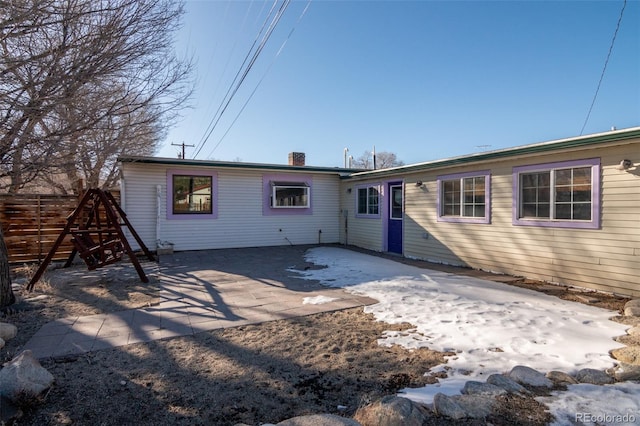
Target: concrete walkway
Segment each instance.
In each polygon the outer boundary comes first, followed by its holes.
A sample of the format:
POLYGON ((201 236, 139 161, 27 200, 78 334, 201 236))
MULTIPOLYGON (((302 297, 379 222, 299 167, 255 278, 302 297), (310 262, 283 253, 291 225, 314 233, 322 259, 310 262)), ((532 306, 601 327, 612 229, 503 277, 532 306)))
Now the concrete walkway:
POLYGON ((159 304, 145 308, 126 310, 112 313, 59 319, 43 326, 25 345, 38 358, 61 357, 159 339, 188 335, 211 330, 282 319, 361 306, 376 303, 374 299, 350 294, 341 289, 324 287, 317 283, 298 278, 296 272, 288 269, 303 270, 314 266, 304 262, 303 255, 306 248, 298 246, 183 252, 161 258, 157 276, 161 290, 159 304), (319 296, 324 297, 325 303, 308 303, 319 296))

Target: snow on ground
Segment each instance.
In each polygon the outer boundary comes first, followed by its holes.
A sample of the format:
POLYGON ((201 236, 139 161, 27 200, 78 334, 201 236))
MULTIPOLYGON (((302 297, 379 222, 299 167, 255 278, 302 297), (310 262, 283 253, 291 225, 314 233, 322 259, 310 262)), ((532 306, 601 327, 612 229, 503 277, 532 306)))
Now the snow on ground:
POLYGON ((307 297, 303 298, 303 304, 311 304, 315 305, 329 303, 337 299, 326 296, 316 296, 314 297, 307 297))
POLYGON ((601 386, 586 384, 570 385, 567 392, 555 392, 552 397, 536 398, 547 405, 556 418, 555 426, 572 426, 577 424, 618 425, 640 423, 640 384, 626 382, 613 385, 601 386))
MULTIPOLYGON (((467 380, 485 380, 490 374, 507 372, 516 365, 525 365, 543 372, 558 370, 572 374, 583 368, 605 369, 614 366, 614 361, 607 352, 622 345, 611 339, 625 333, 627 326, 610 321, 611 311, 571 302, 530 290, 495 282, 414 267, 385 259, 335 247, 319 247, 308 251, 305 260, 327 268, 298 271, 306 278, 320 281, 325 285, 344 288, 349 291, 377 299, 379 303, 365 308, 365 312, 374 314, 377 320, 392 323, 409 322, 414 329, 401 332, 387 332, 378 340, 381 345, 400 345, 409 349, 427 347, 434 350, 455 352, 446 363, 448 377, 438 384, 416 389, 403 389, 403 396, 429 404, 438 391, 449 395, 458 394, 467 380)), ((559 424, 574 424, 576 413, 588 413, 581 419, 585 425, 597 423, 586 419, 591 413, 598 421, 597 415, 633 415, 640 421, 640 384, 626 383, 606 387, 572 386, 570 392, 559 393, 545 402, 556 416, 559 424)), ((445 366, 439 366, 430 372, 442 370, 445 366)))

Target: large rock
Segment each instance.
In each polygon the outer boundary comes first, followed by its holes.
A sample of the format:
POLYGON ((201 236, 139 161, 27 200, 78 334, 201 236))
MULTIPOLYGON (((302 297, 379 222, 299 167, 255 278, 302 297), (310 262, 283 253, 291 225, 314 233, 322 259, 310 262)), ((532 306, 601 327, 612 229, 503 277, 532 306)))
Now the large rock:
POLYGON ((0 349, 2 349, 5 345, 6 342, 1 338, 0 339, 0 349))
POLYGON ((490 395, 495 396, 507 393, 507 390, 503 388, 490 383, 486 383, 477 381, 467 381, 461 391, 462 394, 469 395, 490 395))
POLYGON ((4 323, 0 322, 0 339, 7 341, 13 338, 17 335, 17 328, 14 324, 4 323))
POLYGON ((495 404, 495 399, 493 395, 488 395, 462 395, 453 397, 461 408, 465 411, 467 417, 479 419, 487 417, 492 411, 495 404))
POLYGON ((467 413, 458 403, 453 397, 441 393, 437 393, 434 397, 433 404, 435 412, 439 415, 447 417, 456 420, 462 419, 467 417, 467 413))
POLYGON ((633 336, 640 336, 640 326, 635 326, 627 330, 627 334, 633 336))
POLYGON ((630 317, 640 317, 640 306, 629 306, 624 308, 624 315, 630 317))
POLYGON ((524 385, 528 385, 534 387, 542 387, 551 388, 553 387, 553 383, 550 379, 546 378, 544 374, 536 370, 526 366, 519 365, 514 367, 509 373, 509 377, 519 383, 524 385))
POLYGON ((0 394, 15 402, 21 397, 36 397, 53 384, 54 378, 52 374, 40 365, 37 359, 32 354, 30 350, 25 350, 7 364, 0 372, 0 394))
POLYGON ((364 426, 421 426, 430 416, 428 411, 423 407, 406 398, 394 396, 386 396, 379 401, 359 409, 354 416, 354 419, 364 426))
POLYGON ((501 374, 491 374, 487 379, 487 383, 497 386, 504 389, 510 393, 519 393, 526 394, 530 392, 521 385, 508 377, 501 374))
POLYGON ((584 383, 598 385, 612 384, 614 381, 612 377, 607 374, 603 371, 589 368, 579 370, 576 374, 576 380, 581 383, 584 383))
POLYGON ((627 302, 624 307, 624 315, 627 316, 633 316, 637 317, 640 316, 640 299, 634 299, 627 302))
POLYGON ((551 371, 546 374, 547 378, 551 380, 558 385, 563 385, 578 384, 578 381, 571 376, 566 373, 559 371, 551 371))
POLYGON ((610 352, 611 356, 623 363, 631 365, 640 365, 640 346, 629 346, 615 349, 610 352))
POLYGON ((640 380, 640 366, 636 365, 630 365, 623 363, 621 363, 609 371, 614 376, 617 381, 633 381, 640 380))
POLYGON ((285 420, 276 424, 279 426, 361 426, 358 422, 354 420, 330 414, 318 414, 312 415, 300 416, 285 420))
POLYGON ((449 396, 439 393, 434 396, 434 409, 437 414, 455 420, 466 418, 482 419, 490 415, 495 405, 495 398, 491 395, 459 395, 449 396))
POLYGON ((625 303, 624 308, 631 307, 640 307, 640 299, 632 299, 625 303))

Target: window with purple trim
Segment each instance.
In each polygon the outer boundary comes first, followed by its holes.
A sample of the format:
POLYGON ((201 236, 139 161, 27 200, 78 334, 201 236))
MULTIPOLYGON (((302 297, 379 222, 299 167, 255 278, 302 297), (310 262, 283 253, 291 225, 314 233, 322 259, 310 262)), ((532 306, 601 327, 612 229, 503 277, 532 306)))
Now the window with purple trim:
POLYGON ((313 203, 312 196, 313 178, 311 175, 283 174, 266 174, 262 176, 263 193, 262 194, 262 212, 264 216, 291 215, 313 215, 313 203))
POLYGON ((490 175, 488 171, 475 172, 440 176, 437 178, 439 195, 438 221, 464 222, 489 223, 490 175))
POLYGON ((309 185, 305 182, 271 182, 272 187, 271 202, 271 208, 310 208, 310 190, 309 185))
POLYGON ((599 159, 583 160, 542 165, 518 167, 514 168, 514 194, 516 201, 514 208, 514 223, 520 225, 559 226, 594 228, 599 227, 599 159))
POLYGON ((174 174, 172 177, 172 186, 173 190, 172 197, 172 214, 212 214, 212 176, 199 176, 174 174))

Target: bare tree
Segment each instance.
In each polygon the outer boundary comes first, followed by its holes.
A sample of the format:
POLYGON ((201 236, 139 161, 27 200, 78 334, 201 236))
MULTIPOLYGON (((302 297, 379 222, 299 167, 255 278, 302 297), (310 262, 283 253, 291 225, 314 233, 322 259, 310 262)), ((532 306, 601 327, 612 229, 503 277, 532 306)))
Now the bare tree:
MULTIPOLYGON (((401 166, 405 163, 397 159, 396 153, 393 153, 384 151, 375 153, 375 169, 381 169, 401 166)), ((374 169, 374 161, 372 151, 365 151, 361 156, 353 160, 352 166, 356 168, 369 169, 374 169)))
POLYGON ((104 123, 135 121, 124 117, 145 115, 145 121, 155 121, 155 126, 168 127, 190 93, 190 62, 177 58, 172 49, 172 32, 176 30, 183 10, 182 4, 169 0, 27 0, 19 2, 0 2, 2 30, 0 41, 3 62, 0 73, 0 110, 4 112, 0 120, 0 175, 9 178, 8 192, 17 192, 28 182, 53 165, 51 160, 63 158, 60 152, 61 145, 79 141, 78 135, 95 134, 101 127, 108 133, 114 130, 104 123))
POLYGON ((42 177, 44 181, 61 193, 72 193, 76 191, 78 179, 82 179, 88 187, 96 187, 109 188, 114 186, 118 181, 117 158, 122 155, 151 155, 155 152, 158 142, 164 138, 166 129, 158 119, 157 112, 144 107, 125 114, 113 115, 106 115, 91 128, 71 135, 60 143, 51 167, 46 170, 42 177))
MULTIPOLYGON (((9 1, 0 0, 0 188, 14 194, 35 179, 62 173, 70 179, 81 176, 95 186, 114 180, 115 158, 122 152, 151 154, 160 138, 171 124, 191 93, 191 61, 177 58, 173 50, 173 34, 179 26, 184 4, 173 0, 31 0, 9 1)), ((3 273, 0 277, 0 308, 14 301, 3 292, 12 288, 3 273)), ((8 255, 2 243, 0 253, 0 273, 8 255)))

